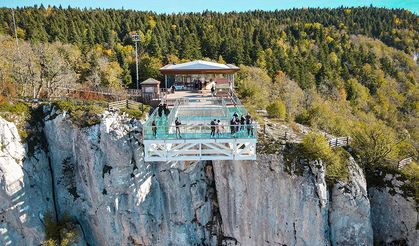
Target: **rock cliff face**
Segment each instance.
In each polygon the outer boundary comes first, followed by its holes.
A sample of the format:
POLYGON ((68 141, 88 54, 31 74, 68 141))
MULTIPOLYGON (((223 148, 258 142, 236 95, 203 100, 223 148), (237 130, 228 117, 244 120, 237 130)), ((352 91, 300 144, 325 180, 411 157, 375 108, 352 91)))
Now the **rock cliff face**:
POLYGON ((291 175, 284 170, 284 162, 281 157, 269 156, 259 156, 257 162, 222 161, 214 163, 215 177, 219 204, 222 217, 224 234, 243 245, 373 245, 372 227, 370 221, 370 208, 366 190, 366 182, 356 164, 352 163, 350 183, 338 183, 328 192, 326 185, 323 165, 315 162, 305 166, 302 175, 291 175))
POLYGON ((214 195, 212 172, 203 162, 193 163, 144 163, 140 138, 141 126, 139 122, 131 121, 121 116, 109 114, 105 116, 100 124, 87 128, 80 129, 73 126, 64 115, 61 114, 45 121, 45 129, 55 180, 57 203, 59 213, 68 212, 79 221, 83 229, 86 241, 94 245, 166 245, 171 244, 176 245, 215 245, 217 241, 212 225, 218 223, 213 211, 213 199, 214 195))
POLYGON ((265 157, 260 155, 258 162, 248 161, 218 161, 214 163, 214 169, 216 185, 220 210, 223 221, 223 233, 231 239, 232 246, 236 242, 242 245, 328 245, 327 196, 323 170, 313 166, 314 170, 307 168, 302 176, 290 175, 284 171, 283 161, 279 158, 273 156, 265 157))
POLYGON ((372 222, 374 226, 374 234, 376 242, 383 244, 389 244, 393 242, 397 242, 401 245, 416 245, 419 241, 419 233, 418 228, 419 224, 418 219, 417 205, 413 197, 409 197, 405 195, 402 189, 403 181, 399 180, 401 176, 388 174, 382 179, 387 183, 388 187, 381 187, 373 186, 368 189, 369 196, 371 204, 371 208, 372 222))
POLYGON ((45 237, 43 220, 43 216, 48 212, 54 212, 51 177, 46 154, 42 149, 36 148, 30 156, 25 154, 28 152, 27 145, 22 143, 15 125, 0 118, 0 245, 38 245, 45 237))
POLYGON ((104 114, 101 123, 90 127, 80 128, 74 125, 65 113, 51 112, 43 121, 45 146, 28 149, 26 144, 21 143, 16 128, 13 124, 0 119, 0 245, 39 245, 45 238, 43 217, 47 211, 56 212, 58 219, 67 213, 80 224, 79 245, 317 245, 373 245, 373 241, 384 242, 402 241, 412 246, 417 239, 415 200, 382 189, 367 187, 362 171, 352 160, 349 182, 336 184, 332 187, 327 187, 322 162, 305 163, 298 172, 290 172, 282 154, 272 155, 259 155, 257 161, 171 162, 165 163, 144 163, 141 139, 141 123, 113 113, 104 114))
POLYGON ((373 245, 373 233, 370 212, 370 202, 368 198, 366 181, 362 170, 352 159, 349 168, 349 179, 348 183, 340 182, 334 185, 329 192, 329 212, 329 221, 331 230, 330 239, 332 245, 373 245))

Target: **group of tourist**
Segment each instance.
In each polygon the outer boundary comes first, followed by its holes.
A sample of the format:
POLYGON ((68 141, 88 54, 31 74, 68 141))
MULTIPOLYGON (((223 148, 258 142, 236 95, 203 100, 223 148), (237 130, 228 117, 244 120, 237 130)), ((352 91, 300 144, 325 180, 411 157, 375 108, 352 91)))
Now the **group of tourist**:
POLYGON ((247 129, 247 135, 249 136, 253 136, 253 120, 249 113, 248 113, 245 115, 241 115, 241 118, 236 111, 233 115, 233 116, 230 121, 230 130, 232 135, 235 136, 235 134, 246 129, 247 129))
POLYGON ((169 115, 170 111, 168 108, 166 103, 162 104, 159 104, 158 107, 158 116, 161 117, 163 116, 163 114, 167 117, 169 115))
MULTIPOLYGON (((252 126, 253 121, 251 116, 247 113, 246 115, 242 115, 240 118, 236 111, 230 121, 230 129, 231 135, 235 137, 238 132, 242 131, 247 130, 247 135, 249 136, 253 136, 253 124, 252 126)), ((224 126, 220 120, 215 119, 210 122, 210 126, 211 130, 210 137, 220 137, 224 129, 224 126)))
POLYGON ((221 122, 220 120, 215 119, 210 122, 211 132, 210 137, 214 137, 215 139, 215 135, 216 133, 219 138, 221 134, 224 128, 224 127, 221 122))
MULTIPOLYGON (((249 113, 240 117, 235 111, 230 122, 230 130, 233 137, 236 137, 236 133, 242 131, 247 130, 247 136, 253 136, 253 122, 252 118, 249 113)), ((220 137, 224 130, 224 126, 220 120, 214 119, 210 123, 210 128, 211 130, 210 137, 220 137)), ((182 124, 178 116, 175 120, 175 127, 176 131, 175 132, 176 138, 182 138, 181 135, 180 127, 182 124)), ((152 120, 152 127, 153 135, 156 139, 157 129, 156 120, 152 120)), ((159 115, 161 118, 160 114, 159 115)))

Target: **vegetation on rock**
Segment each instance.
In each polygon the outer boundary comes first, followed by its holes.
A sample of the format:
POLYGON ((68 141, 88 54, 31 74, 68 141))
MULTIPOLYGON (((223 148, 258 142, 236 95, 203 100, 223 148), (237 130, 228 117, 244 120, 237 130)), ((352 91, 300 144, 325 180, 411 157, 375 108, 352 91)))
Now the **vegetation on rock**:
POLYGON ((57 107, 57 108, 68 113, 72 122, 80 127, 86 127, 94 125, 99 123, 101 119, 100 115, 105 109, 103 104, 94 102, 90 102, 91 104, 87 102, 70 101, 66 100, 57 101, 52 104, 57 107))
POLYGON ((333 183, 337 181, 347 181, 348 177, 348 159, 350 155, 348 152, 341 148, 334 150, 330 147, 328 142, 326 138, 320 134, 312 132, 308 134, 304 137, 302 141, 303 155, 311 160, 318 160, 320 159, 324 161, 326 173, 326 181, 329 183, 333 183))
POLYGON ((13 103, 11 102, 0 102, 0 117, 1 117, 10 122, 14 122, 16 125, 18 129, 19 134, 22 139, 25 139, 28 135, 26 128, 26 124, 29 119, 31 116, 31 112, 29 107, 26 103, 20 102, 13 103))
POLYGON ((65 213, 62 219, 56 222, 52 213, 46 213, 44 218, 46 237, 45 241, 41 244, 44 246, 66 246, 73 245, 77 241, 78 235, 76 228, 76 224, 69 215, 65 213))
POLYGON ((269 116, 270 117, 282 119, 285 119, 286 115, 286 109, 285 104, 281 101, 277 100, 269 104, 266 108, 267 112, 269 116))

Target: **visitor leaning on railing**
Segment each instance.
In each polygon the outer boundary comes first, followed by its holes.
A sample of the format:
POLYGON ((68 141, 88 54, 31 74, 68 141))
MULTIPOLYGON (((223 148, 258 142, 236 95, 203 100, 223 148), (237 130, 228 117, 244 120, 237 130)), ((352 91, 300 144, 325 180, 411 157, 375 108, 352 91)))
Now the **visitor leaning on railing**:
POLYGON ((239 125, 224 124, 224 122, 218 120, 212 124, 186 124, 182 123, 180 119, 177 119, 173 125, 159 125, 156 121, 155 126, 153 122, 149 125, 146 125, 144 131, 144 136, 146 140, 149 139, 200 139, 211 138, 218 139, 241 138, 255 138, 254 133, 258 125, 253 123, 249 124, 239 125), (235 129, 232 132, 231 129, 235 129))

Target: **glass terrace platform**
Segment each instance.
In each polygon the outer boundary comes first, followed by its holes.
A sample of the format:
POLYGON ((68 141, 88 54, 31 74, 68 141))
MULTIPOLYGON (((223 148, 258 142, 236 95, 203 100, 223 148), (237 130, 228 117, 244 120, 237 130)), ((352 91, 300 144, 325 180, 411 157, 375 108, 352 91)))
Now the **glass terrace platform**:
POLYGON ((172 103, 168 103, 168 110, 165 112, 156 108, 143 127, 143 135, 146 161, 199 160, 256 160, 256 132, 257 124, 230 125, 230 120, 236 112, 238 116, 247 115, 246 109, 234 95, 227 97, 212 97, 200 95, 196 95, 191 97, 182 97, 176 98, 172 103), (210 124, 213 119, 220 120, 219 126, 215 126, 210 124), (175 121, 177 117, 182 124, 176 127, 175 121), (155 129, 151 122, 155 121, 155 129), (215 128, 215 134, 211 133, 215 128), (177 127, 179 134, 176 133, 177 127))

